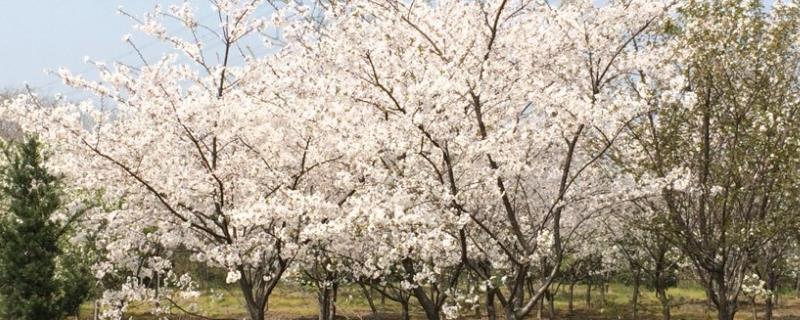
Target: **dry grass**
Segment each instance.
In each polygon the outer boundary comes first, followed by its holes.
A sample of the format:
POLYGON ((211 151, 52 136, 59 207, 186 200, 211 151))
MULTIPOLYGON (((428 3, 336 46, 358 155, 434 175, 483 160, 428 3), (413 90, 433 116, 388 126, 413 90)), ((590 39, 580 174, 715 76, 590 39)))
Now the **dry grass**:
MULTIPOLYGON (((568 297, 565 286, 561 287, 556 299, 556 308, 560 319, 631 319, 630 299, 632 292, 632 288, 619 284, 611 284, 604 305, 600 300, 600 295, 596 288, 592 291, 592 306, 588 307, 585 302, 585 286, 576 286, 574 299, 575 313, 567 314, 568 297)), ((311 289, 293 286, 284 286, 277 289, 270 298, 268 314, 269 319, 316 319, 316 296, 311 289)), ((243 307, 244 303, 236 289, 230 288, 208 293, 193 301, 183 301, 179 302, 184 309, 190 307, 199 314, 212 318, 245 319, 247 315, 243 307)), ((675 305, 672 309, 673 319, 717 319, 714 311, 707 305, 703 289, 689 284, 668 290, 675 305)), ((353 319, 372 318, 372 314, 360 290, 356 287, 341 289, 337 306, 338 314, 344 318, 353 319)), ((777 320, 800 319, 800 299, 793 294, 784 294, 775 313, 777 320)), ((651 291, 643 290, 641 296, 640 319, 660 319, 660 305, 651 291)), ((378 298, 376 302, 383 320, 399 319, 400 305, 387 300, 383 305, 378 298)), ((148 313, 149 306, 139 305, 131 308, 130 316, 134 319, 149 320, 158 318, 148 313)), ((743 302, 736 319, 752 319, 751 305, 743 302)), ((175 308, 175 314, 166 319, 187 320, 203 319, 183 314, 175 308)), ((412 306, 412 318, 421 319, 425 316, 420 309, 412 306)), ((90 319, 92 305, 87 304, 82 310, 83 318, 90 319)), ((762 315, 763 305, 758 305, 759 319, 762 315)), ((478 319, 483 316, 476 314, 466 318, 478 319)), ((537 319, 536 311, 531 318, 537 319)))

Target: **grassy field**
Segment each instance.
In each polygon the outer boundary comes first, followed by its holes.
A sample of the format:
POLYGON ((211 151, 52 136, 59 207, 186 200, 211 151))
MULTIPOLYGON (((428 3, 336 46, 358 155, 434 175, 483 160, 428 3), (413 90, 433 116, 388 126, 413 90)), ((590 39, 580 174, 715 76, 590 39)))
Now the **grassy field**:
MULTIPOLYGON (((566 286, 562 286, 556 299, 556 307, 559 318, 570 319, 631 319, 630 302, 632 288, 619 284, 612 284, 606 297, 606 303, 602 306, 599 293, 595 288, 592 292, 593 307, 587 308, 585 301, 585 286, 576 286, 574 303, 575 313, 571 315, 567 312, 568 298, 566 286)), ((304 319, 315 318, 317 313, 316 297, 312 291, 294 286, 284 286, 277 289, 270 298, 268 315, 269 319, 304 319)), ((225 318, 242 319, 246 317, 241 297, 235 289, 225 289, 207 293, 195 300, 177 302, 184 308, 188 308, 209 318, 225 318)), ((682 285, 669 291, 675 305, 672 311, 673 319, 716 319, 715 313, 706 304, 703 289, 693 285, 682 285)), ((357 288, 344 288, 340 293, 337 304, 338 315, 351 319, 359 319, 372 318, 372 314, 365 299, 357 288)), ((775 313, 778 319, 800 319, 800 298, 792 294, 783 294, 775 313)), ((643 289, 640 301, 640 319, 660 319, 660 306, 652 292, 643 289)), ((399 319, 400 306, 388 300, 383 304, 376 298, 382 319, 399 319)), ((147 313, 150 306, 136 305, 130 309, 132 319, 150 320, 157 318, 147 313)), ((736 319, 752 319, 751 305, 743 302, 736 319)), ((175 315, 167 318, 187 320, 203 318, 189 316, 174 308, 175 315)), ((89 303, 83 307, 81 319, 91 319, 93 305, 89 303)), ((412 318, 423 319, 425 314, 419 309, 412 305, 412 318)), ((757 305, 760 319, 762 305, 757 305)), ((479 313, 466 318, 480 318, 479 313)), ((532 318, 537 318, 534 311, 532 318)))

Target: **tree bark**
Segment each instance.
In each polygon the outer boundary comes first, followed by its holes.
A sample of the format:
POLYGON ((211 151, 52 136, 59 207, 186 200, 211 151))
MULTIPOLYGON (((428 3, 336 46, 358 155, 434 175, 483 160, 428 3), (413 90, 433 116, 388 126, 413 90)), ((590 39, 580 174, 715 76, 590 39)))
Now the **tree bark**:
POLYGON ((555 294, 548 289, 548 290, 545 291, 544 298, 546 298, 548 303, 548 312, 549 320, 553 320, 557 319, 554 302, 555 294))
POLYGON ((492 288, 488 288, 486 294, 486 308, 488 320, 497 320, 497 315, 495 307, 494 298, 495 300, 495 290, 497 289, 492 288))
POLYGON ((656 294, 662 308, 662 320, 670 320, 671 316, 670 303, 668 298, 666 292, 665 288, 659 283, 656 288, 656 294))
POLYGON ((574 292, 575 282, 571 282, 569 286, 568 303, 568 312, 570 315, 574 314, 574 292))
POLYGON ((400 301, 402 309, 401 319, 404 320, 409 320, 410 318, 409 306, 409 302, 408 299, 407 299, 400 301))
POLYGON ((768 272, 766 284, 767 288, 773 295, 766 298, 765 304, 764 317, 765 320, 772 320, 774 307, 777 303, 778 291, 777 284, 778 278, 774 271, 772 270, 768 272))
POLYGON ((608 285, 605 280, 604 278, 600 284, 600 292, 601 306, 605 307, 606 305, 606 295, 608 287, 608 285))
POLYGON ((800 276, 798 276, 795 280, 795 287, 796 295, 800 295, 800 276))
MULTIPOLYGON (((439 314, 440 306, 428 296, 423 287, 419 286, 415 286, 412 291, 412 293, 419 303, 423 309, 425 313, 428 320, 439 320, 440 318, 439 314)), ((408 259, 402 261, 405 272, 411 275, 415 274, 412 261, 408 259)))
POLYGON ((333 320, 336 315, 336 299, 338 288, 338 283, 334 282, 332 283, 325 282, 321 283, 318 283, 318 290, 317 294, 318 298, 318 306, 319 310, 318 317, 319 320, 333 320))
POLYGON ((716 305, 718 313, 718 320, 733 320, 738 307, 736 299, 729 299, 729 290, 727 280, 724 271, 719 271, 709 274, 711 284, 707 289, 709 294, 716 298, 716 305))
POLYGON ((640 278, 638 270, 637 272, 634 272, 633 287, 633 291, 631 299, 632 307, 632 319, 634 320, 638 319, 638 309, 640 290, 640 278))
POLYGON ((591 292, 592 286, 590 282, 587 282, 587 287, 585 295, 585 301, 587 309, 591 308, 592 307, 591 298, 591 292))
POLYGON ((537 315, 537 319, 541 320, 542 318, 543 320, 544 304, 544 299, 539 299, 538 306, 537 315))
POLYGON ((773 318, 774 303, 773 302, 772 297, 768 297, 765 300, 764 320, 772 320, 773 318))
MULTIPOLYGON (((252 320, 265 320, 265 309, 267 302, 267 297, 257 297, 253 295, 254 289, 248 279, 243 276, 239 281, 240 287, 243 293, 247 311, 249 313, 252 320)), ((239 271, 243 273, 243 269, 241 267, 239 271)))
POLYGON ((373 314, 373 318, 376 319, 380 319, 380 315, 379 314, 376 306, 375 306, 371 292, 371 288, 368 289, 363 283, 360 282, 358 283, 361 288, 364 295, 373 314))
POLYGON ((265 311, 262 309, 248 307, 248 311, 252 319, 253 320, 265 320, 265 311))
POLYGON ((718 320, 734 320, 735 310, 736 309, 732 307, 728 301, 723 298, 717 307, 718 309, 718 320))
POLYGON ((420 286, 418 286, 413 289, 413 294, 422 307, 425 313, 428 320, 439 320, 439 309, 437 305, 431 300, 420 286))

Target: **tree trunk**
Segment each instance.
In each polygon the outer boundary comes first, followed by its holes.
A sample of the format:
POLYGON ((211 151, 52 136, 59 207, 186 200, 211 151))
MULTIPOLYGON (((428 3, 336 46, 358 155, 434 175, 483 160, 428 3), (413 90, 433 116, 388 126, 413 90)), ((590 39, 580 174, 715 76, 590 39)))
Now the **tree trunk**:
MULTIPOLYGON (((510 301, 514 302, 514 307, 517 311, 524 304, 525 298, 525 284, 516 286, 516 292, 512 292, 510 299, 510 301)), ((525 272, 523 272, 516 278, 519 283, 524 284, 526 280, 525 272)))
POLYGON ((335 283, 333 289, 332 308, 332 317, 331 319, 335 318, 337 313, 337 309, 338 291, 338 283, 339 282, 335 283))
POLYGON ((404 300, 402 300, 400 301, 402 309, 401 319, 404 320, 408 320, 410 319, 409 304, 409 300, 408 298, 404 300))
POLYGON ((376 307, 374 303, 373 298, 371 292, 372 288, 368 288, 362 283, 360 282, 358 283, 361 288, 364 295, 373 314, 373 318, 376 319, 380 319, 380 316, 376 307))
POLYGON ((638 307, 640 291, 640 281, 639 272, 635 272, 633 282, 633 291, 631 299, 632 307, 632 319, 634 320, 638 319, 638 307))
POLYGON ((330 320, 329 317, 330 308, 329 307, 330 303, 329 299, 330 295, 328 292, 329 291, 328 287, 323 284, 323 287, 318 287, 317 295, 318 301, 318 320, 330 320))
POLYGON ((726 274, 722 272, 716 272, 709 275, 711 283, 709 285, 706 289, 708 295, 714 295, 717 299, 717 303, 716 305, 718 313, 718 320, 733 320, 738 307, 736 300, 729 300, 729 291, 728 284, 726 281, 726 274))
POLYGON ((422 287, 417 286, 412 290, 413 294, 422 307, 425 313, 428 320, 439 320, 439 308, 427 295, 422 287))
POLYGON ((544 295, 547 300, 548 304, 548 312, 549 320, 555 320, 557 317, 555 310, 554 302, 555 294, 548 289, 549 290, 546 290, 544 295))
POLYGON ((265 311, 262 309, 254 309, 248 308, 248 311, 252 319, 253 320, 265 320, 265 311))
POLYGON ((601 306, 605 307, 606 305, 606 295, 608 286, 604 279, 600 284, 600 294, 601 302, 600 300, 601 306))
POLYGON ((773 301, 771 296, 765 299, 765 303, 764 318, 766 320, 772 320, 773 318, 773 312, 774 306, 773 301))
POLYGON ((516 309, 513 305, 513 303, 509 301, 509 303, 505 306, 504 311, 505 309, 505 320, 516 320, 520 319, 517 315, 515 311, 516 309))
MULTIPOLYGON (((419 303, 423 309, 425 313, 428 320, 439 320, 440 318, 439 314, 440 306, 428 296, 423 287, 419 286, 415 286, 412 291, 412 293, 419 303)), ((407 258, 402 261, 402 264, 405 272, 411 275, 415 274, 415 273, 412 261, 407 258)))
POLYGON ((798 276, 795 280, 795 288, 796 294, 800 295, 800 276, 798 276))
POLYGON ((770 271, 767 276, 766 287, 773 295, 766 297, 764 315, 764 320, 772 320, 774 307, 777 303, 778 292, 777 283, 777 277, 774 271, 770 271))
MULTIPOLYGON (((255 297, 253 293, 253 288, 249 280, 243 277, 239 281, 240 287, 243 293, 246 306, 246 308, 252 320, 265 320, 265 309, 267 302, 268 297, 255 297)), ((240 272, 243 273, 243 269, 240 268, 240 272)))
POLYGON ((656 287, 656 294, 662 308, 662 320, 670 320, 671 316, 670 303, 668 297, 667 297, 665 288, 661 287, 660 284, 656 287))
POLYGON ((575 282, 571 282, 569 286, 568 301, 568 312, 570 315, 574 314, 574 303, 573 305, 574 299, 574 290, 575 282))
POLYGON ((337 289, 338 285, 335 283, 330 284, 324 283, 319 286, 318 291, 318 301, 319 313, 318 320, 333 320, 336 314, 336 310, 335 305, 337 289))
POLYGON ((495 306, 494 300, 495 298, 495 290, 497 289, 491 288, 487 288, 486 297, 486 308, 488 320, 497 320, 497 316, 495 306))
POLYGON ((718 306, 718 320, 734 320, 735 310, 735 309, 729 302, 724 299, 722 299, 722 300, 718 306))
POLYGON ((544 303, 544 299, 542 298, 540 298, 538 302, 537 319, 542 320, 543 318, 544 303))
POLYGON ((773 299, 773 306, 776 307, 780 305, 779 299, 780 297, 780 293, 779 295, 778 291, 780 288, 776 286, 773 292, 775 293, 772 295, 773 299))
POLYGON ((591 300, 591 291, 592 287, 591 283, 587 282, 587 287, 585 295, 585 300, 587 309, 591 308, 592 307, 591 300))

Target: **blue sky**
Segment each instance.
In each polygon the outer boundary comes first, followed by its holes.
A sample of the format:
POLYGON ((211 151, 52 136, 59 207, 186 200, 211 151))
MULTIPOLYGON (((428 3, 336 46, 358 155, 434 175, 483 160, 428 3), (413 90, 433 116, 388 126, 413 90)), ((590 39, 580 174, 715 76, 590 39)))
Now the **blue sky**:
MULTIPOLYGON (((95 73, 93 67, 84 63, 84 56, 97 61, 121 61, 135 65, 141 64, 129 45, 122 41, 122 35, 132 34, 132 41, 141 48, 146 58, 154 59, 162 54, 165 47, 153 39, 134 30, 130 18, 116 13, 120 5, 125 11, 140 16, 158 4, 165 6, 182 1, 132 0, 0 0, 0 70, 0 89, 22 88, 26 83, 45 94, 63 93, 69 96, 79 96, 78 92, 61 84, 57 77, 44 71, 64 67, 73 72, 82 74, 91 79, 95 73)), ((199 11, 198 16, 210 25, 218 23, 208 1, 192 1, 199 11)))
POLYGON ((83 62, 83 57, 88 55, 100 60, 120 55, 129 50, 121 40, 121 35, 132 32, 130 19, 115 13, 120 4, 134 12, 142 12, 154 6, 157 1, 151 0, 32 0, 24 1, 0 0, 0 38, 3 44, 0 48, 0 88, 16 88, 26 82, 33 87, 37 87, 47 90, 64 89, 54 81, 55 77, 44 72, 45 69, 55 70, 59 67, 66 67, 72 70, 82 70, 88 68, 83 62))
MULTIPOLYGON (((0 0, 0 83, 0 89, 9 88, 20 88, 26 83, 45 94, 51 94, 59 92, 74 96, 77 92, 65 87, 52 75, 46 74, 45 70, 55 70, 62 66, 92 78, 92 68, 84 63, 84 57, 88 56, 97 61, 120 61, 137 64, 136 55, 121 39, 124 34, 133 34, 132 40, 139 46, 144 46, 143 51, 148 58, 158 57, 164 48, 155 43, 151 39, 134 31, 130 19, 116 13, 118 6, 122 6, 126 11, 137 14, 148 11, 159 3, 165 6, 178 1, 136 0, 0 0)), ((207 23, 213 23, 214 16, 210 14, 210 4, 206 1, 193 1, 194 5, 200 9, 199 17, 206 17, 207 23)), ((765 0, 768 5, 774 0, 765 0)))

